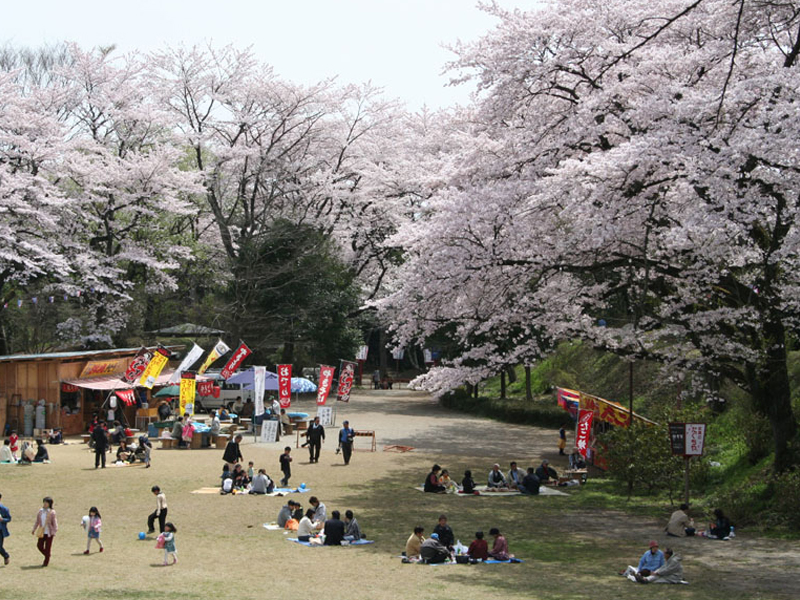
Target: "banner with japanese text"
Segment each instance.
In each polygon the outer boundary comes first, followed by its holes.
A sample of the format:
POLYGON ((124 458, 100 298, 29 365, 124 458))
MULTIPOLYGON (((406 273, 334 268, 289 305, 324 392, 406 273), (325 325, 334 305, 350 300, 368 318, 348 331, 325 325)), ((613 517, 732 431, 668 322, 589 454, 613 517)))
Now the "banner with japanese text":
POLYGON ((219 340, 207 357, 197 372, 197 374, 201 375, 219 358, 231 349, 221 340, 219 340))
POLYGON ((281 408, 289 408, 291 404, 291 383, 292 365, 277 365, 279 403, 281 408))
POLYGON ((163 348, 158 348, 153 355, 150 361, 141 376, 139 383, 142 386, 151 390, 158 376, 159 376, 168 362, 170 352, 163 348))
POLYGON ((194 343, 192 348, 184 358, 178 367, 173 373, 167 383, 173 384, 178 383, 182 373, 191 367, 195 362, 201 358, 204 351, 201 347, 194 343))
POLYGON ((266 372, 266 366, 254 366, 254 381, 253 385, 254 393, 254 415, 261 415, 265 412, 264 399, 266 372))
POLYGON ((179 414, 182 416, 190 415, 194 415, 196 382, 196 377, 194 373, 190 372, 185 372, 181 374, 180 385, 180 410, 179 414))
POLYGON ((365 345, 363 345, 359 347, 356 358, 357 361, 366 361, 368 356, 369 346, 365 345))
POLYGON ((339 375, 339 383, 337 391, 337 401, 344 402, 349 402, 351 392, 354 381, 355 371, 358 365, 354 362, 342 360, 341 363, 339 375))
POLYGON ((128 366, 125 373, 121 378, 122 381, 129 384, 132 384, 138 380, 144 372, 153 356, 152 352, 146 348, 142 347, 131 361, 128 366))
POLYGON ((123 359, 113 359, 115 360, 97 361, 89 361, 84 368, 79 376, 80 379, 94 377, 111 375, 122 370, 123 364, 123 359))
POLYGON ((231 377, 234 373, 241 365, 244 360, 252 353, 251 349, 242 341, 239 346, 234 352, 220 373, 220 376, 225 380, 231 377))
POLYGON ((320 365, 319 379, 317 393, 317 406, 324 406, 327 400, 332 384, 335 367, 324 365, 320 365))
POLYGON ((586 459, 590 441, 590 439, 594 414, 592 410, 587 410, 581 409, 578 414, 576 438, 575 444, 582 456, 586 459))

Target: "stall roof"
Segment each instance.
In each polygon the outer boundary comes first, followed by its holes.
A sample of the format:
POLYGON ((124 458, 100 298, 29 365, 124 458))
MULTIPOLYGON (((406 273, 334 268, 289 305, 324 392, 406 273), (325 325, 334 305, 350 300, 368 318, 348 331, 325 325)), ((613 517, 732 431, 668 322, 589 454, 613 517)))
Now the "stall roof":
POLYGON ((150 331, 149 333, 157 334, 167 336, 209 336, 220 335, 226 333, 224 330, 216 329, 192 323, 185 323, 173 326, 150 331))
MULTIPOLYGON (((119 373, 111 375, 98 377, 79 379, 81 378, 63 380, 62 383, 70 384, 77 387, 96 390, 114 390, 129 389, 133 387, 144 387, 137 384, 132 384, 124 382, 121 378, 124 373, 119 373)), ((174 372, 174 369, 165 369, 156 380, 154 387, 167 385, 169 379, 174 372)), ((196 375, 196 381, 207 381, 213 379, 203 375, 196 375)))
MULTIPOLYGON (((42 361, 55 360, 76 360, 91 359, 99 357, 119 355, 126 356, 134 356, 142 346, 118 349, 108 349, 88 351, 79 351, 57 352, 34 354, 20 354, 0 356, 0 362, 42 361)), ((170 346, 166 346, 167 349, 174 350, 186 347, 183 345, 174 345, 170 346)), ((155 345, 147 348, 154 349, 155 345)))

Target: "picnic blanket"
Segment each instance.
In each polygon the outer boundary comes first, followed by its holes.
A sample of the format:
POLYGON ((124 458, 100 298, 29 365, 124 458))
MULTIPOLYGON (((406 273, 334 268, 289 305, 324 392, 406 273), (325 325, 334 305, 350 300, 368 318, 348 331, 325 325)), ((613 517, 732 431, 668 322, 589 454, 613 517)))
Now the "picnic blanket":
MULTIPOLYGON (((492 559, 485 560, 481 562, 475 563, 463 563, 466 564, 505 564, 524 563, 525 561, 521 559, 513 558, 515 559, 504 560, 504 561, 492 559)), ((455 562, 435 563, 425 563, 418 560, 417 564, 426 564, 430 566, 440 566, 455 565, 460 563, 455 562)))
MULTIPOLYGON (((447 496, 455 496, 464 498, 477 496, 486 497, 499 497, 522 496, 524 495, 517 491, 495 492, 487 492, 487 486, 483 486, 476 488, 479 494, 464 494, 460 493, 450 494, 444 494, 447 496)), ((540 486, 539 496, 569 496, 569 494, 549 486, 540 486)), ((414 489, 424 493, 424 486, 416 486, 414 489)))
MULTIPOLYGON (((269 496, 278 497, 291 493, 304 493, 310 491, 310 489, 302 489, 276 488, 272 493, 266 494, 250 494, 246 492, 238 492, 235 494, 226 494, 229 495, 269 496)), ((217 487, 203 487, 197 490, 192 491, 193 494, 220 494, 221 489, 218 485, 217 487)))
MULTIPOLYGON (((309 547, 323 547, 323 544, 314 544, 305 541, 301 541, 296 538, 286 538, 288 541, 300 544, 309 547)), ((354 546, 374 544, 375 542, 372 540, 367 540, 363 539, 361 540, 353 541, 348 544, 343 544, 343 546, 354 546)), ((327 547, 333 547, 332 545, 327 547)))

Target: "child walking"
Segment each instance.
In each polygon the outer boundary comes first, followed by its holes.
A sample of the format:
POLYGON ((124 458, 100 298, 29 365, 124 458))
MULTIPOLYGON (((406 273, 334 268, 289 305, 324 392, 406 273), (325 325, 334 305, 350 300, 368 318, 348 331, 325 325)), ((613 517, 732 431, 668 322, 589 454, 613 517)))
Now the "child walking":
POLYGON ((100 538, 101 528, 102 524, 101 520, 101 516, 97 508, 93 506, 89 511, 89 520, 84 524, 87 531, 87 549, 83 552, 87 556, 90 552, 91 540, 96 540, 99 546, 99 552, 103 552, 104 547, 100 538))
POLYGON ((170 522, 166 522, 163 534, 164 538, 164 560, 163 565, 168 566, 168 558, 170 553, 175 560, 170 564, 176 564, 178 561, 175 539, 176 527, 170 522))
POLYGON ((291 450, 291 446, 286 446, 282 455, 281 454, 279 460, 280 464, 280 468, 284 476, 283 477, 280 482, 281 487, 286 487, 288 483, 291 476, 291 465, 292 459, 290 455, 291 450))

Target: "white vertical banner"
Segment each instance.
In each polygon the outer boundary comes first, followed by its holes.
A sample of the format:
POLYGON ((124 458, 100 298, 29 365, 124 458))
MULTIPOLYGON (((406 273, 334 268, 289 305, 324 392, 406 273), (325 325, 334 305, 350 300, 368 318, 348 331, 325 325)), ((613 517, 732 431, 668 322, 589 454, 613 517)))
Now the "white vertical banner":
POLYGON ((265 383, 266 375, 266 366, 254 366, 254 415, 262 415, 265 409, 264 404, 265 383))
POLYGON ((204 350, 196 344, 193 344, 193 348, 188 353, 169 379, 168 383, 173 384, 178 383, 181 377, 181 373, 185 371, 203 356, 204 350))

